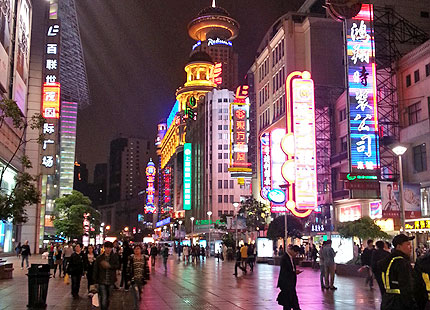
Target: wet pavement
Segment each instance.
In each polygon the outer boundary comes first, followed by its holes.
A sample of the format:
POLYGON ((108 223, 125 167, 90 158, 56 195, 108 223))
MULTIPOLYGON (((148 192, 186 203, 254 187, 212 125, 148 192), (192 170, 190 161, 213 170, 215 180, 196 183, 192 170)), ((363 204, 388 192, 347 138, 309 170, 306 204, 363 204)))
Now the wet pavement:
MULTIPOLYGON (((201 263, 195 264, 179 262, 174 257, 170 257, 166 273, 159 257, 157 261, 156 268, 151 270, 151 279, 145 287, 140 309, 153 309, 157 310, 174 309, 200 309, 204 310, 219 309, 225 310, 242 309, 250 310, 271 309, 283 309, 275 302, 279 291, 276 286, 280 266, 273 266, 265 264, 258 264, 253 273, 241 274, 236 279, 233 274, 234 268, 234 262, 219 262, 213 258, 201 263)), ((320 291, 319 272, 308 268, 299 268, 305 271, 298 276, 297 288, 300 305, 302 310, 368 310, 379 309, 380 295, 377 288, 372 291, 364 286, 364 279, 352 277, 336 277, 335 284, 339 289, 335 291, 320 291)), ((15 264, 14 278, 10 280, 0 280, 0 310, 7 309, 26 309, 27 299, 27 279, 25 270, 21 270, 16 258, 6 258, 15 264)), ((48 309, 97 309, 92 307, 86 291, 87 286, 85 278, 81 281, 80 300, 73 300, 70 294, 70 285, 64 284, 63 278, 50 278, 48 297, 48 309)), ((111 309, 133 309, 131 292, 119 290, 114 292, 111 304, 111 309)), ((36 263, 47 262, 39 257, 31 257, 30 262, 36 263)))

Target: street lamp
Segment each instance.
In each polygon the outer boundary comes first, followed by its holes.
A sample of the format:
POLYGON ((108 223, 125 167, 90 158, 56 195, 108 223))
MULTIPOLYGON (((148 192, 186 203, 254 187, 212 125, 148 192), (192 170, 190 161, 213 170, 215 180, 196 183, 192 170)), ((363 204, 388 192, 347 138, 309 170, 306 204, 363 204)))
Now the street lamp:
POLYGON ((399 170, 400 182, 399 187, 400 185, 399 192, 400 205, 401 213, 401 219, 402 231, 405 232, 405 213, 403 201, 403 182, 402 161, 402 155, 407 151, 407 147, 402 145, 397 145, 392 148, 392 151, 398 156, 399 160, 399 170))
POLYGON ((207 213, 209 221, 209 239, 208 237, 209 241, 209 256, 207 257, 210 257, 211 245, 211 222, 210 218, 212 214, 212 211, 208 211, 207 213))
POLYGON ((191 239, 191 245, 193 245, 194 233, 194 219, 196 218, 192 217, 190 218, 192 227, 191 228, 192 232, 191 236, 192 234, 191 239))
POLYGON ((181 242, 181 226, 183 222, 182 220, 179 220, 178 224, 179 222, 179 245, 181 242))
POLYGON ((172 237, 173 229, 173 223, 171 223, 170 226, 170 239, 173 240, 173 235, 172 237))
POLYGON ((238 233, 237 216, 237 208, 239 207, 239 203, 238 202, 234 202, 233 205, 235 209, 235 216, 236 214, 235 223, 235 233, 236 245, 236 249, 238 246, 238 233))

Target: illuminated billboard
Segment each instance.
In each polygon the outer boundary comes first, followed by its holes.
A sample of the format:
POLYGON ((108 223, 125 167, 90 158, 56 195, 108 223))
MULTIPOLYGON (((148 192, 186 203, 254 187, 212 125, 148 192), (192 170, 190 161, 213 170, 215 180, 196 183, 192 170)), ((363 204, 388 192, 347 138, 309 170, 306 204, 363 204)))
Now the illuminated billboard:
POLYGON ((263 133, 260 137, 260 161, 261 165, 260 170, 261 174, 260 178, 261 182, 261 189, 260 194, 263 199, 268 199, 267 195, 271 189, 271 152, 270 137, 270 133, 263 133))
POLYGON ((190 143, 185 143, 184 145, 183 172, 183 209, 186 210, 191 210, 191 194, 192 162, 192 144, 190 143))
POLYGON ((317 181, 316 158, 315 117, 314 83, 309 72, 305 71, 301 72, 296 71, 291 73, 287 78, 286 83, 286 111, 287 127, 286 134, 283 138, 281 144, 282 149, 287 156, 287 160, 282 166, 282 176, 287 183, 288 193, 288 200, 286 204, 287 209, 292 212, 295 216, 304 217, 309 216, 317 206, 317 181))
POLYGON ((273 129, 270 135, 271 145, 271 190, 268 194, 268 199, 271 203, 271 212, 274 213, 285 212, 285 192, 280 186, 286 183, 282 175, 282 166, 286 160, 286 156, 281 147, 281 143, 286 133, 286 130, 282 128, 273 129), (278 199, 274 199, 275 196, 278 199), (281 197, 282 199, 278 198, 281 197))
POLYGON ((44 83, 42 93, 42 114, 45 119, 54 119, 52 118, 58 119, 60 115, 60 83, 44 83))
POLYGON ((377 112, 376 91, 376 72, 374 55, 375 55, 373 31, 373 6, 370 4, 363 4, 360 13, 353 18, 346 21, 347 25, 347 43, 348 85, 350 140, 350 167, 352 172, 375 172, 380 168, 379 155, 379 145, 377 112))
POLYGON ((222 63, 215 63, 213 70, 212 79, 213 82, 217 85, 223 84, 222 83, 222 63))
POLYGON ((144 213, 146 214, 151 213, 155 213, 156 212, 154 195, 155 193, 155 189, 154 185, 155 181, 156 169, 155 165, 152 161, 152 159, 151 158, 147 165, 146 171, 147 181, 146 200, 146 204, 144 208, 144 213))
POLYGON ((176 114, 179 110, 179 102, 177 99, 167 119, 167 128, 168 130, 170 126, 173 122, 176 114))

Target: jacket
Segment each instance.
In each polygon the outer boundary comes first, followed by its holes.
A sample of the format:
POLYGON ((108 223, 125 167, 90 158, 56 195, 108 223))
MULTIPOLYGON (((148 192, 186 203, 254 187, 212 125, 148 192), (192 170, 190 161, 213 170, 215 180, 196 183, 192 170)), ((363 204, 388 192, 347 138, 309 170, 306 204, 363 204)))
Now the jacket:
POLYGON ((21 246, 21 255, 24 256, 29 256, 29 255, 31 256, 30 246, 25 244, 21 246))
POLYGON ((414 298, 412 274, 412 268, 409 260, 409 256, 397 250, 393 250, 391 254, 377 264, 382 273, 382 277, 386 291, 382 297, 381 310, 418 310, 417 305, 414 298))
POLYGON ((414 282, 414 294, 419 310, 426 310, 430 309, 430 287, 427 290, 426 285, 430 286, 430 255, 428 252, 427 254, 423 256, 421 255, 417 260, 415 265, 413 274, 414 282))
POLYGON ((67 273, 70 275, 74 275, 78 276, 83 274, 85 269, 85 259, 83 251, 78 254, 79 253, 74 252, 71 256, 68 265, 67 269, 67 273))
POLYGON ((104 254, 97 257, 94 265, 93 274, 93 279, 95 283, 100 284, 113 285, 116 281, 116 270, 120 268, 120 261, 118 255, 112 251, 107 261, 110 265, 106 270, 101 264, 105 259, 106 255, 104 254))
POLYGON ((143 267, 142 274, 143 278, 139 279, 136 279, 136 272, 134 268, 134 254, 133 254, 128 257, 127 271, 127 280, 129 280, 133 283, 138 282, 145 284, 147 279, 148 281, 150 278, 149 268, 148 263, 148 258, 146 255, 142 255, 143 261, 143 267))
POLYGON ((363 251, 362 255, 361 253, 361 260, 362 266, 371 266, 371 261, 372 255, 375 250, 373 249, 365 248, 363 251))
POLYGON ((371 263, 370 265, 372 270, 375 275, 380 275, 382 271, 378 268, 378 263, 385 258, 390 255, 390 253, 383 249, 378 249, 372 252, 371 263))
POLYGON ((277 300, 280 305, 282 305, 288 309, 294 307, 297 303, 296 285, 297 279, 296 268, 289 255, 286 252, 281 259, 280 267, 280 272, 278 280, 277 286, 281 291, 278 296, 277 300))

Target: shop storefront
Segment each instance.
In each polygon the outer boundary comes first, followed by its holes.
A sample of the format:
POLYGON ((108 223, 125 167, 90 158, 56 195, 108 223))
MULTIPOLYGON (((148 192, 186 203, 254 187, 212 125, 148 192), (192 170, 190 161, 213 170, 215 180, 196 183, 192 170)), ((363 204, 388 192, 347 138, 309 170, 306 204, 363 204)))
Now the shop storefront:
MULTIPOLYGON (((13 225, 11 221, 5 222, 0 221, 0 253, 7 252, 13 252, 13 225)), ((15 170, 8 167, 4 173, 1 186, 1 189, 8 194, 11 193, 15 185, 15 176, 18 174, 15 170)), ((2 171, 5 166, 1 161, 0 164, 0 171, 2 171)))

